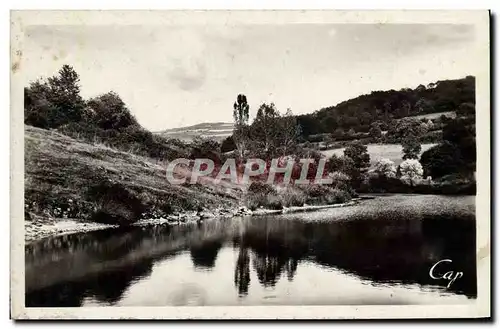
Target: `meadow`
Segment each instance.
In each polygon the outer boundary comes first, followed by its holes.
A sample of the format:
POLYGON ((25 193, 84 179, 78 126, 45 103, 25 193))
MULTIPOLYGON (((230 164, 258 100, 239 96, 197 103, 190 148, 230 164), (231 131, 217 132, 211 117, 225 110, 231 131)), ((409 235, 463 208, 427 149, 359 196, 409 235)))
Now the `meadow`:
POLYGON ((424 119, 424 118, 427 119, 431 120, 436 119, 442 116, 443 115, 450 118, 455 118, 456 116, 456 112, 454 111, 447 111, 449 112, 444 112, 432 113, 414 116, 409 117, 417 120, 424 119))

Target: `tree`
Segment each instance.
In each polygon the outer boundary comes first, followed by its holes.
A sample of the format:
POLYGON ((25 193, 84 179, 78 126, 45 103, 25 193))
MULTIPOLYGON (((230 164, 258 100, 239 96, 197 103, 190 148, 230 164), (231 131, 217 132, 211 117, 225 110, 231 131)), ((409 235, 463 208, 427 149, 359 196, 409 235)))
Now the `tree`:
POLYGON ((282 150, 282 154, 285 155, 296 147, 298 138, 301 132, 300 127, 297 123, 297 120, 290 108, 280 120, 279 131, 279 140, 280 146, 282 150))
POLYGON ((415 90, 420 93, 425 91, 426 89, 426 87, 424 85, 420 84, 415 90))
POLYGON ((456 118, 458 119, 450 120, 443 128, 443 140, 448 142, 456 146, 460 152, 461 157, 463 160, 463 165, 462 171, 471 173, 471 172, 475 171, 476 161, 476 148, 475 129, 474 124, 468 124, 467 119, 463 118, 456 118))
POLYGON ((449 174, 459 172, 464 166, 464 161, 462 158, 459 148, 455 145, 448 142, 444 142, 433 147, 423 153, 420 160, 424 170, 424 177, 430 176, 433 178, 439 178, 449 174))
POLYGON ((421 145, 416 136, 410 135, 410 134, 404 138, 401 144, 402 144, 403 150, 403 160, 412 159, 418 159, 421 151, 421 145))
POLYGON ((48 82, 50 89, 50 101, 64 114, 61 118, 61 122, 55 123, 58 125, 70 122, 79 121, 85 104, 80 94, 80 81, 79 76, 75 70, 69 65, 64 65, 59 71, 57 76, 48 78, 48 82))
POLYGON ((260 151, 267 155, 272 155, 276 151, 276 147, 278 143, 280 132, 279 126, 280 120, 280 115, 273 103, 268 104, 264 103, 259 108, 256 116, 251 128, 251 134, 254 146, 260 151))
POLYGON ((244 155, 246 148, 247 143, 250 137, 250 133, 248 125, 249 115, 249 106, 247 101, 247 97, 243 94, 239 94, 236 101, 233 105, 233 116, 235 125, 234 127, 233 136, 239 155, 240 159, 242 159, 244 155))
POLYGON ((54 104, 51 103, 50 98, 50 88, 46 82, 38 81, 30 83, 30 87, 24 88, 24 118, 26 124, 42 128, 49 128, 54 126, 53 118, 57 116, 57 109, 54 104))
POLYGON ((87 103, 87 107, 92 110, 93 115, 92 119, 96 125, 105 130, 112 129, 119 130, 134 125, 139 126, 136 120, 118 94, 111 92, 107 93, 91 99, 87 103))
POLYGON ((394 162, 389 159, 384 158, 379 160, 378 160, 375 165, 375 171, 380 177, 391 178, 395 177, 396 175, 396 168, 394 162))
POLYGON ((418 160, 413 159, 410 159, 403 161, 400 166, 401 178, 402 181, 407 183, 413 186, 417 180, 422 178, 423 173, 423 169, 422 166, 418 160))
POLYGON ((350 174, 355 166, 354 162, 351 158, 344 156, 339 156, 335 154, 333 154, 328 161, 328 172, 341 172, 346 174, 350 174))
POLYGON ((325 148, 328 149, 331 145, 332 144, 333 144, 335 140, 332 135, 333 134, 326 134, 325 138, 324 136, 324 140, 325 148))
POLYGON ((379 122, 373 122, 370 126, 369 134, 375 141, 379 141, 382 136, 382 131, 379 122))
POLYGON ((474 117, 475 115, 475 104, 473 103, 462 103, 458 108, 456 112, 457 116, 460 117, 474 117))
POLYGON ((387 138, 392 142, 398 142, 402 144, 403 148, 403 159, 418 159, 419 155, 421 151, 420 139, 426 131, 427 125, 422 123, 421 121, 414 118, 405 118, 396 121, 390 128, 387 134, 387 138))
POLYGON ((414 118, 408 117, 399 120, 395 120, 389 127, 388 134, 387 132, 387 137, 391 140, 395 142, 401 142, 405 138, 410 135, 416 137, 418 140, 426 131, 426 126, 422 124, 420 120, 414 118))
POLYGON ((367 151, 367 147, 358 141, 353 141, 355 142, 350 143, 348 147, 344 151, 344 156, 351 158, 354 162, 354 165, 358 168, 362 170, 368 168, 370 163, 370 157, 367 151))
POLYGON ((59 70, 58 75, 49 78, 45 81, 40 80, 30 83, 29 87, 24 89, 25 113, 25 123, 44 128, 56 128, 67 123, 81 121, 85 106, 85 103, 80 95, 79 77, 75 70, 69 65, 65 65, 59 70))
POLYGON ((234 121, 236 125, 244 125, 248 124, 249 116, 249 106, 247 101, 247 97, 243 94, 239 94, 236 101, 233 106, 234 109, 233 114, 234 121))
POLYGON ((405 116, 410 116, 411 112, 411 103, 406 100, 405 99, 402 103, 401 108, 405 116))
POLYGON ((415 108, 418 113, 430 113, 434 112, 434 108, 432 102, 424 98, 420 98, 415 104, 415 108))
POLYGON ((354 166, 350 172, 348 173, 352 179, 354 185, 357 186, 361 183, 362 177, 368 169, 370 164, 370 157, 367 151, 367 147, 358 141, 353 141, 355 142, 350 143, 348 147, 344 150, 344 157, 351 159, 354 166))

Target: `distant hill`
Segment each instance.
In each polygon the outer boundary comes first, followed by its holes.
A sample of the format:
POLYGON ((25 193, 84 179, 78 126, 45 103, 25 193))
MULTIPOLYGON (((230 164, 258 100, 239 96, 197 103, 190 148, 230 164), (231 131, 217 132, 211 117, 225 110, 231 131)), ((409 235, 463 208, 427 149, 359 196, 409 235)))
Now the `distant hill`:
POLYGON ((194 137, 198 136, 210 138, 217 140, 222 140, 233 133, 233 123, 219 122, 215 122, 213 123, 202 123, 190 126, 169 129, 157 132, 154 133, 163 136, 161 137, 172 138, 176 138, 185 141, 191 141, 194 137))

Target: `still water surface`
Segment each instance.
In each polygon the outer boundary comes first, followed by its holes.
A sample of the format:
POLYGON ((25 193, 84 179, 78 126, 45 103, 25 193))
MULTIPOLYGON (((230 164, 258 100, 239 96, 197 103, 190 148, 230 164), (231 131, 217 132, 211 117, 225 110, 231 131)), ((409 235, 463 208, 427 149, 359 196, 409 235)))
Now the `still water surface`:
POLYGON ((26 307, 112 306, 217 305, 352 305, 468 303, 476 297, 475 232, 474 196, 390 195, 362 201, 358 206, 276 216, 213 220, 198 225, 110 230, 51 238, 26 246, 26 307), (448 270, 460 271, 465 274, 448 289, 446 280, 434 280, 429 277, 429 270, 437 261, 450 258, 453 262, 442 266, 448 270))

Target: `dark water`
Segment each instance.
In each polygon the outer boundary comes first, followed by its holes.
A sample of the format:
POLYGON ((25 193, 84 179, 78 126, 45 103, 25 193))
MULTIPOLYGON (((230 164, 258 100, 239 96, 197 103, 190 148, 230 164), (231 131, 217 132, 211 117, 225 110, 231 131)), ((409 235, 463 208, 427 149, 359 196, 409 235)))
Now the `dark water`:
POLYGON ((326 305, 468 303, 476 297, 475 231, 474 197, 418 196, 393 195, 364 201, 358 206, 289 215, 206 221, 201 225, 110 230, 48 239, 26 247, 26 307, 56 307, 111 305, 121 306, 309 304, 326 305), (433 280, 428 271, 437 261, 450 258, 451 263, 442 263, 436 271, 439 275, 447 271, 463 272, 463 276, 447 288, 448 280, 433 280))

